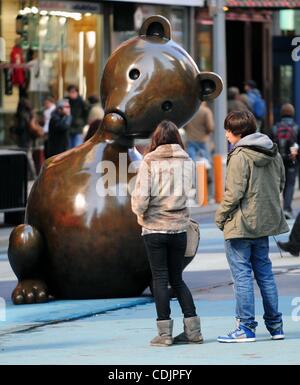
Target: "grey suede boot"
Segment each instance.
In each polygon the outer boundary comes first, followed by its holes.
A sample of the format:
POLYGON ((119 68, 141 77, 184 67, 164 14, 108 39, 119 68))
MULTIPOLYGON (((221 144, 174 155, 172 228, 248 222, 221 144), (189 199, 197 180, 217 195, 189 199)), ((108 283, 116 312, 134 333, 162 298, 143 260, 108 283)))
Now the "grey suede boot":
POLYGON ((193 317, 185 318, 183 319, 184 327, 184 332, 175 337, 173 343, 176 344, 190 344, 192 343, 199 344, 203 343, 203 338, 201 332, 200 319, 197 315, 193 317))
POLYGON ((158 336, 157 336, 151 340, 150 344, 153 346, 159 346, 164 347, 169 346, 173 344, 172 332, 173 328, 173 320, 161 320, 157 322, 158 336))

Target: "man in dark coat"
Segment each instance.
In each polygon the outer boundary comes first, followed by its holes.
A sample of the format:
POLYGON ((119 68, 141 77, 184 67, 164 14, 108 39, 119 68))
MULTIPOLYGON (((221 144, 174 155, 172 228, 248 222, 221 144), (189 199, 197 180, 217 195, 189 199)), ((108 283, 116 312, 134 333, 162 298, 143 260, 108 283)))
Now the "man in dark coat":
POLYGON ((296 257, 299 257, 300 249, 300 213, 298 213, 294 224, 290 233, 288 242, 282 242, 278 241, 277 243, 280 248, 284 251, 288 252, 292 255, 296 257))
POLYGON ((48 144, 48 151, 47 158, 65 151, 68 149, 69 141, 69 131, 71 126, 72 120, 69 101, 66 98, 57 103, 57 108, 53 113, 51 117, 49 125, 48 144))
POLYGON ((78 88, 74 85, 70 85, 67 89, 68 93, 68 97, 71 109, 72 122, 69 133, 69 148, 72 148, 82 144, 83 140, 82 136, 83 128, 87 123, 87 118, 89 110, 88 106, 79 94, 78 88))
POLYGON ((292 210, 292 206, 297 174, 298 176, 300 153, 299 154, 300 138, 300 130, 294 119, 295 114, 295 110, 293 105, 289 103, 286 103, 282 105, 280 114, 281 118, 275 125, 272 130, 270 137, 278 146, 279 151, 282 157, 285 169, 285 175, 286 179, 283 194, 283 207, 286 219, 290 219, 294 218, 292 210))

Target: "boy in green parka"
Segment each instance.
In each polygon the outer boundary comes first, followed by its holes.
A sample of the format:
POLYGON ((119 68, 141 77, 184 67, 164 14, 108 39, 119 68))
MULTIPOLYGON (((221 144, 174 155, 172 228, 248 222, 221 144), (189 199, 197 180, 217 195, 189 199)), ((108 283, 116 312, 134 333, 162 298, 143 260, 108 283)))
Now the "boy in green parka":
POLYGON ((269 256, 269 242, 268 237, 289 231, 281 206, 280 195, 284 186, 285 179, 283 162, 275 144, 266 135, 256 132, 256 119, 250 111, 231 111, 224 122, 226 139, 234 146, 228 155, 225 193, 221 204, 216 213, 216 224, 224 232, 226 255, 233 279, 236 299, 236 316, 238 323, 237 328, 227 335, 218 337, 218 342, 254 342, 256 326, 254 304, 254 293, 252 271, 260 289, 263 300, 264 312, 264 320, 272 339, 284 339, 282 315, 278 310, 278 293, 272 270, 272 266, 269 256))

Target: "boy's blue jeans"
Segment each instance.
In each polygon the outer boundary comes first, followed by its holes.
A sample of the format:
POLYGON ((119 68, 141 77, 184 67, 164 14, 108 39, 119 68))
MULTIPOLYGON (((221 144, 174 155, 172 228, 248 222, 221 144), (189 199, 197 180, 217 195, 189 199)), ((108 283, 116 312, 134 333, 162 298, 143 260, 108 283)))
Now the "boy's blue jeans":
POLYGON ((263 301, 265 325, 270 332, 277 329, 282 326, 282 315, 278 310, 278 293, 272 270, 272 265, 269 256, 269 241, 268 236, 254 239, 231 239, 225 241, 226 254, 233 279, 236 299, 236 318, 240 320, 240 323, 254 331, 258 323, 255 320, 255 300, 252 273, 253 272, 261 293, 263 301))
POLYGON ((192 160, 195 162, 197 161, 199 156, 202 157, 206 158, 210 163, 211 161, 211 155, 206 143, 205 142, 189 141, 187 143, 187 151, 192 160))

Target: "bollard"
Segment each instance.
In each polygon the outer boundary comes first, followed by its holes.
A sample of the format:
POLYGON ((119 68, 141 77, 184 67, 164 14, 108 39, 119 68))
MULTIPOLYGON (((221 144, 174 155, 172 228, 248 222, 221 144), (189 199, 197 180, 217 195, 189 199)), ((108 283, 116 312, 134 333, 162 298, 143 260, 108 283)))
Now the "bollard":
POLYGON ((197 187, 197 197, 198 205, 201 206, 206 206, 208 203, 208 198, 207 177, 207 170, 205 164, 205 163, 206 162, 200 161, 196 163, 197 187))
POLYGON ((218 154, 214 155, 213 159, 214 177, 215 197, 215 202, 217 203, 221 203, 223 196, 223 180, 222 161, 222 156, 218 154))

